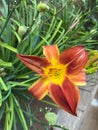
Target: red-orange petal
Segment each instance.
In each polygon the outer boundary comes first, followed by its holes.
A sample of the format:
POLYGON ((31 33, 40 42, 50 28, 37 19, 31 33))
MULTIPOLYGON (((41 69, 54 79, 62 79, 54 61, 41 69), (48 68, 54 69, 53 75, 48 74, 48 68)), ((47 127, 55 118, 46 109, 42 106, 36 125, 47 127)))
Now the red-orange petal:
POLYGON ((50 94, 51 97, 56 104, 57 104, 63 109, 69 113, 73 115, 77 116, 77 112, 76 111, 78 103, 80 99, 80 95, 79 90, 71 81, 70 83, 70 80, 66 78, 64 82, 63 83, 62 87, 58 86, 60 85, 53 84, 51 85, 49 90, 50 94))
POLYGON ((77 85, 81 86, 86 85, 86 74, 85 70, 83 70, 76 75, 69 75, 70 80, 77 85))
POLYGON ((67 73, 70 74, 76 74, 80 72, 84 67, 86 65, 87 61, 88 58, 87 53, 84 48, 83 46, 75 46, 73 47, 72 47, 68 49, 61 53, 60 58, 60 62, 64 64, 68 64, 67 73))
POLYGON ((77 86, 73 83, 67 78, 66 78, 62 85, 62 89, 65 96, 74 114, 75 113, 76 113, 77 106, 80 100, 80 92, 77 86))
POLYGON ((25 66, 26 66, 37 73, 42 74, 43 73, 43 69, 41 68, 48 66, 49 64, 49 63, 46 58, 42 58, 38 56, 33 56, 27 55, 17 54, 17 56, 21 61, 21 62, 25 64, 25 66))
POLYGON ((27 90, 31 93, 31 94, 39 100, 40 100, 45 97, 48 92, 48 85, 46 79, 42 78, 38 80, 27 90))
POLYGON ((59 59, 59 51, 57 45, 50 45, 48 46, 43 46, 43 53, 46 57, 48 61, 52 63, 54 60, 58 61, 59 59))

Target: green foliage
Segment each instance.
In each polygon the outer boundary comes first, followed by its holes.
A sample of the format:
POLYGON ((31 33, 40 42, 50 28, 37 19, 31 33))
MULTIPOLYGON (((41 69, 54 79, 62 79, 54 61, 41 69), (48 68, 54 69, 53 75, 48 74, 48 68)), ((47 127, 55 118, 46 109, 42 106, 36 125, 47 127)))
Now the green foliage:
POLYGON ((89 54, 88 52, 89 56, 88 54, 89 58, 86 66, 86 70, 88 74, 91 73, 96 73, 94 72, 98 71, 98 51, 96 50, 90 50, 89 54))
MULTIPOLYGON (((50 0, 46 3, 49 8, 47 11, 41 12, 38 11, 38 6, 39 1, 35 0, 17 0, 16 2, 13 0, 2 0, 2 4, 0 8, 0 120, 5 120, 4 125, 4 130, 19 130, 17 129, 28 130, 32 126, 36 130, 35 122, 39 123, 43 128, 45 130, 49 124, 45 123, 38 119, 36 117, 31 111, 29 105, 31 98, 30 94, 28 94, 27 89, 34 81, 38 79, 38 76, 31 71, 26 68, 18 59, 15 54, 19 53, 33 55, 42 55, 42 46, 44 45, 57 44, 61 51, 74 45, 84 45, 88 51, 90 50, 93 54, 90 62, 87 66, 87 72, 97 66, 97 52, 96 55, 94 49, 98 48, 97 44, 98 24, 97 20, 98 10, 97 1, 90 6, 89 0, 82 0, 82 3, 79 3, 75 0, 60 0, 62 1, 54 0, 50 0), (27 122, 26 117, 28 120, 27 122), (22 104, 21 102, 22 99, 22 104)), ((59 126, 55 125, 53 126, 61 128, 64 130, 66 130, 66 128, 59 126)), ((43 113, 47 113, 46 109, 43 113)))

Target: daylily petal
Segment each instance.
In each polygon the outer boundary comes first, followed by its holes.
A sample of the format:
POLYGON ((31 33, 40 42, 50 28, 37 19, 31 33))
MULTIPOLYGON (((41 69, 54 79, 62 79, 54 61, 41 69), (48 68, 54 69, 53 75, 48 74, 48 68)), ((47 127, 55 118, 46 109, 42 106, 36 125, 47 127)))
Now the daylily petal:
POLYGON ((60 85, 52 84, 49 88, 49 92, 51 97, 56 104, 57 104, 63 109, 71 114, 76 115, 77 115, 76 111, 78 102, 79 102, 80 98, 79 91, 77 87, 71 82, 66 78, 64 82, 63 83, 62 87, 58 86, 60 85))
POLYGON ((77 85, 81 86, 86 85, 86 73, 84 69, 83 71, 82 71, 76 75, 69 75, 70 80, 77 85))
POLYGON ((66 50, 62 53, 61 52, 60 58, 60 62, 64 64, 65 64, 69 65, 67 66, 67 70, 68 74, 76 74, 80 72, 84 67, 86 65, 87 59, 88 55, 87 57, 87 52, 85 50, 83 46, 75 46, 66 50))
POLYGON ((71 107, 71 108, 74 114, 75 113, 76 113, 77 106, 80 100, 80 92, 77 86, 71 82, 68 78, 66 78, 62 85, 62 90, 64 94, 64 95, 68 102, 70 107, 71 107))
POLYGON ((46 80, 47 79, 42 78, 38 80, 28 89, 29 92, 39 100, 42 100, 40 99, 44 98, 44 95, 45 97, 48 92, 48 86, 49 86, 46 80))
POLYGON ((65 97, 63 92, 62 91, 61 87, 59 85, 53 84, 52 84, 49 89, 50 96, 55 103, 59 105, 57 106, 59 106, 66 111, 71 114, 75 115, 77 114, 73 113, 65 97))
POLYGON ((17 56, 21 61, 22 62, 29 68, 37 73, 42 74, 43 73, 43 69, 41 68, 48 66, 49 64, 49 63, 46 58, 42 58, 38 56, 32 56, 19 54, 17 56))
POLYGON ((48 61, 52 63, 53 62, 57 62, 59 59, 59 51, 57 45, 53 45, 49 46, 43 46, 43 53, 46 57, 48 60, 48 61))

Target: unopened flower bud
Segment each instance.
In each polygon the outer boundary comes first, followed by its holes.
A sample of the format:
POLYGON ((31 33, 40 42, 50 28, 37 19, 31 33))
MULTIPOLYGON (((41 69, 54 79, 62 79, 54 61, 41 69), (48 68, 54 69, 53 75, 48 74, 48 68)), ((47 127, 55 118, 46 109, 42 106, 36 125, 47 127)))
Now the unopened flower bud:
POLYGON ((57 116, 54 112, 48 112, 45 114, 45 118, 49 124, 54 125, 56 124, 57 116))
POLYGON ((49 10, 49 6, 47 4, 40 2, 37 7, 37 8, 39 12, 43 12, 49 10))
POLYGON ((21 35, 23 35, 26 31, 26 27, 24 26, 19 26, 18 30, 18 34, 21 35))

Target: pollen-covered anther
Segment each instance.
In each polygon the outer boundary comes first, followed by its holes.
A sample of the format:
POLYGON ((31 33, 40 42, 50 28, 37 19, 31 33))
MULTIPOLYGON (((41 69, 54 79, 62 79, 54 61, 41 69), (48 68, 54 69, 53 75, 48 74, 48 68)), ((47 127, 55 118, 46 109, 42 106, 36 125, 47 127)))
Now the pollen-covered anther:
POLYGON ((66 74, 66 69, 65 65, 61 64, 57 64, 59 65, 49 66, 44 69, 45 78, 46 77, 52 82, 56 84, 59 83, 57 84, 61 85, 63 81, 66 74))
POLYGON ((56 77, 57 79, 61 74, 61 69, 51 68, 50 69, 48 73, 49 77, 52 76, 56 77))

